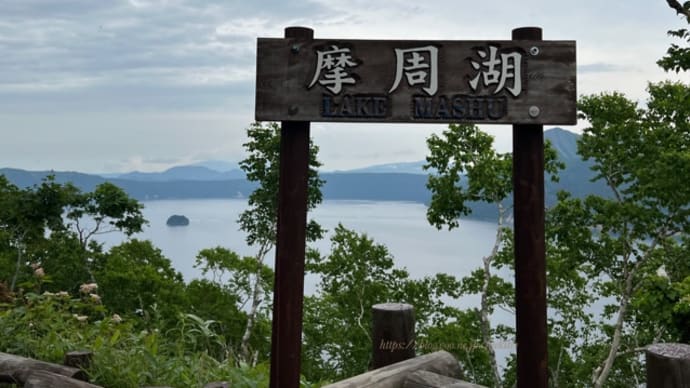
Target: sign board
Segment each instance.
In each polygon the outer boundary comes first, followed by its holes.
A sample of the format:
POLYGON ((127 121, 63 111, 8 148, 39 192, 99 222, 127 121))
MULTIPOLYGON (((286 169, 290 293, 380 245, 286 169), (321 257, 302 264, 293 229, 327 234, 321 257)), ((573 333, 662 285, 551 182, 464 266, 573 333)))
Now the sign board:
POLYGON ((574 41, 407 41, 385 40, 310 40, 259 38, 257 54, 256 103, 255 115, 257 121, 372 122, 440 123, 467 122, 482 124, 533 124, 572 125, 576 123, 576 50, 574 41))

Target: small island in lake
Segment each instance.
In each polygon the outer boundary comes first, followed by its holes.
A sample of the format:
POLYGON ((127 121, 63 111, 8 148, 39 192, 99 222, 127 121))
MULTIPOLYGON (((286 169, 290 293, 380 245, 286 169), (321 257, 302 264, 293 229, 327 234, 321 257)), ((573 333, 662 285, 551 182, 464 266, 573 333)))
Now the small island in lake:
POLYGON ((189 219, 183 215, 173 215, 168 218, 168 219, 166 223, 168 226, 188 226, 189 224, 189 219))

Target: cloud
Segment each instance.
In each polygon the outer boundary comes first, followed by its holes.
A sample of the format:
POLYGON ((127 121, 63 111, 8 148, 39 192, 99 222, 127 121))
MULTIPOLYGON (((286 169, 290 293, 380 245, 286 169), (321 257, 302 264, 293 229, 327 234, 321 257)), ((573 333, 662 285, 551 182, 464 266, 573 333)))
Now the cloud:
POLYGON ((577 72, 581 74, 586 73, 602 73, 619 72, 623 72, 629 70, 630 68, 626 66, 619 65, 608 63, 591 63, 587 64, 578 64, 577 68, 577 72))
MULTIPOLYGON (((93 95, 101 95, 99 101, 110 100, 105 106, 123 104, 117 91, 125 85, 132 95, 155 95, 157 90, 168 90, 188 87, 186 95, 199 95, 202 99, 219 88, 240 86, 247 97, 253 94, 243 86, 254 80, 256 34, 276 34, 286 22, 308 11, 312 13, 322 8, 318 4, 304 3, 295 6, 276 1, 263 1, 248 3, 220 1, 149 1, 101 2, 70 0, 58 2, 15 0, 3 5, 3 19, 0 23, 0 51, 13 54, 0 57, 0 93, 6 95, 15 93, 48 96, 79 90, 72 97, 82 96, 84 103, 88 106, 93 95), (101 91, 115 91, 110 99, 101 91)), ((201 103, 191 103, 188 109, 203 108, 201 103)), ((158 108, 167 109, 171 105, 164 102, 158 108)), ((129 109, 130 105, 125 102, 120 108, 129 109)), ((59 106, 63 103, 58 99, 55 104, 59 106)), ((152 99, 147 105, 156 105, 152 99)), ((173 107, 180 110, 181 104, 173 107)))
MULTIPOLYGON (((647 81, 668 78, 655 64, 671 42, 665 31, 679 26, 678 19, 663 2, 631 0, 624 6, 599 0, 565 3, 541 0, 479 2, 468 8, 465 2, 443 0, 428 2, 352 0, 344 3, 327 0, 258 0, 250 2, 219 0, 59 0, 4 0, 0 20, 0 124, 3 138, 0 144, 0 165, 35 166, 102 171, 121 166, 122 161, 145 168, 166 164, 163 160, 197 159, 206 154, 237 160, 242 159, 243 128, 253 120, 256 37, 282 37, 285 26, 312 26, 316 38, 342 39, 437 39, 442 40, 509 39, 511 29, 527 25, 543 26, 545 39, 576 40, 579 64, 578 93, 585 94, 617 89, 636 99, 644 96, 647 81)), ((421 159, 426 153, 424 138, 446 126, 427 126, 315 124, 313 131, 327 167, 343 169, 381 162, 421 159)), ((487 127, 496 136, 500 148, 510 144, 510 129, 487 127)))

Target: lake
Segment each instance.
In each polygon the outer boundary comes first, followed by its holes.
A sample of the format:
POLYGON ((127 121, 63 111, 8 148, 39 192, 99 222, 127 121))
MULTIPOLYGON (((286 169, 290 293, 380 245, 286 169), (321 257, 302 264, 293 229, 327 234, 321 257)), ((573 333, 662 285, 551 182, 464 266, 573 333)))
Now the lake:
MULTIPOLYGON (((469 274, 482 265, 482 257, 490 252, 495 238, 496 224, 470 220, 462 221, 460 227, 451 231, 435 229, 426 222, 426 208, 423 204, 402 202, 338 201, 325 201, 310 216, 328 230, 326 238, 313 244, 324 256, 330 251, 330 237, 338 223, 358 232, 364 232, 377 243, 386 245, 397 266, 406 268, 414 279, 445 272, 460 278, 469 274)), ((143 232, 134 236, 140 239, 150 239, 183 275, 187 281, 202 275, 193 267, 196 255, 201 249, 222 246, 244 255, 251 255, 256 252, 245 244, 245 234, 239 231, 236 221, 239 215, 248 206, 245 199, 205 199, 201 200, 163 200, 143 202, 144 206, 143 214, 150 223, 143 232), (173 214, 185 215, 191 223, 184 227, 167 227, 166 220, 173 214)), ((455 300, 445 300, 449 304, 463 308, 479 306, 479 296, 470 296, 455 300)), ((498 308, 492 317, 493 323, 514 326, 514 316, 498 308)), ((125 240, 125 235, 113 233, 100 236, 108 247, 125 240)), ((312 275, 305 278, 305 294, 312 294, 315 290, 319 279, 312 275)), ((503 367, 505 358, 514 348, 505 346, 497 346, 496 351, 503 367)), ((271 252, 267 257, 267 264, 273 266, 275 253, 271 252)))
MULTIPOLYGON (((426 208, 423 204, 400 202, 338 201, 325 201, 310 216, 328 230, 326 238, 312 244, 324 255, 330 251, 330 237, 338 223, 358 232, 364 232, 376 242, 387 246, 397 266, 406 267, 413 278, 444 272, 460 277, 468 274, 481 265, 481 258, 490 251, 495 237, 496 225, 489 223, 469 220, 461 222, 461 226, 453 231, 437 230, 426 222, 426 208)), ((145 201, 143 213, 150 224, 140 233, 132 237, 151 240, 184 276, 187 281, 202 275, 193 267, 196 255, 201 249, 222 246, 235 251, 242 255, 252 255, 256 251, 245 244, 245 234, 239 230, 236 221, 240 213, 247 208, 246 199, 205 199, 201 200, 171 200, 145 201), (190 224, 185 227, 168 227, 165 222, 172 214, 180 214, 189 218, 190 224)), ((124 235, 115 233, 98 236, 109 247, 126 239, 124 235)), ((314 291, 315 279, 309 279, 305 285, 305 292, 310 293, 314 291)), ((273 265, 274 251, 267 256, 267 264, 273 265)))

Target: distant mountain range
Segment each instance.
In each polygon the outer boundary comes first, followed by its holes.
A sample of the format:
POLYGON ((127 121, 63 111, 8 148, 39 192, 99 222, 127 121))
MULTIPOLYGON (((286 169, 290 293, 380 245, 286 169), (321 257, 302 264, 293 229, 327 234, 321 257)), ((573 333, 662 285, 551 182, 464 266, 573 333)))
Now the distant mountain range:
MULTIPOLYGON (((17 186, 26 187, 40 183, 45 176, 53 174, 59 183, 71 182, 83 190, 90 191, 97 185, 106 181, 114 183, 138 200, 207 198, 246 198, 256 187, 255 183, 247 181, 238 165, 221 161, 211 161, 192 165, 174 167, 162 172, 150 173, 134 172, 119 174, 92 175, 75 172, 31 171, 7 168, 0 169, 1 173, 17 186)), ((426 161, 416 161, 404 163, 383 164, 352 170, 320 173, 326 182, 322 190, 325 199, 388 201, 404 201, 428 203, 431 196, 426 187, 427 176, 422 167, 426 161)), ((546 180, 546 196, 547 204, 553 203, 558 190, 567 190, 577 197, 591 193, 605 195, 606 190, 602 182, 590 183, 593 174, 588 165, 577 154, 577 134, 558 128, 545 131, 545 138, 549 140, 566 166, 557 184, 546 180)), ((494 219, 495 209, 490 206, 477 204, 473 208, 474 219, 494 219)))
POLYGON ((421 160, 421 161, 393 163, 375 165, 362 168, 342 171, 334 171, 337 173, 392 173, 415 174, 422 174, 426 175, 428 173, 423 168, 427 161, 421 160))
POLYGON ((176 166, 162 172, 133 172, 116 175, 117 179, 153 182, 176 181, 218 181, 238 179, 244 179, 245 175, 243 171, 239 169, 235 169, 227 171, 219 171, 198 165, 193 165, 189 166, 176 166))

